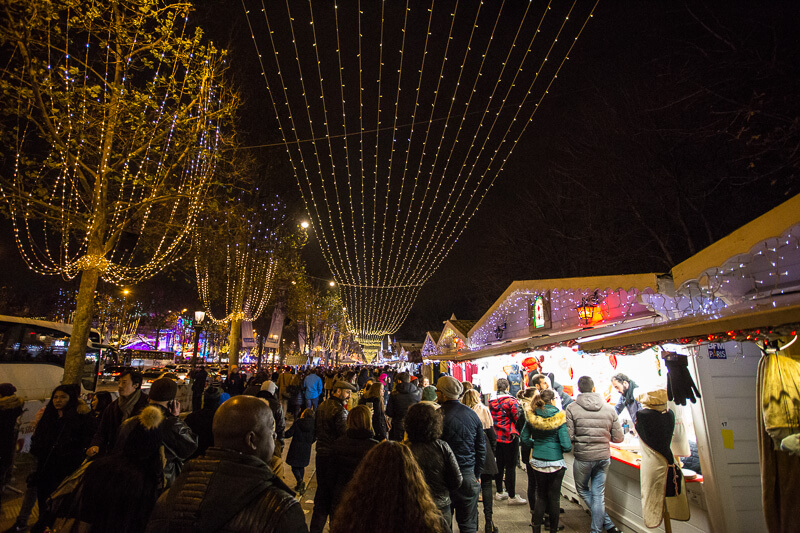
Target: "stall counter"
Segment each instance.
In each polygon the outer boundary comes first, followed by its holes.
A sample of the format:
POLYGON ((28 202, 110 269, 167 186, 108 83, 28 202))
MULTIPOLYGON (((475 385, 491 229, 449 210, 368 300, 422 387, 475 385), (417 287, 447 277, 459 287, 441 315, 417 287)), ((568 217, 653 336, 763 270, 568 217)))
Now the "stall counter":
MULTIPOLYGON (((655 531, 665 531, 663 524, 657 529, 646 528, 643 521, 640 482, 640 456, 635 450, 635 441, 624 448, 611 446, 612 459, 605 485, 605 494, 606 510, 616 525, 625 531, 633 531, 639 533, 655 531)), ((671 524, 673 533, 706 533, 711 531, 703 490, 702 476, 695 479, 686 481, 687 496, 689 501, 691 518, 686 522, 672 520, 671 524)), ((585 508, 585 504, 580 498, 575 487, 572 465, 574 458, 570 452, 564 456, 567 468, 562 487, 562 495, 578 503, 585 508)))

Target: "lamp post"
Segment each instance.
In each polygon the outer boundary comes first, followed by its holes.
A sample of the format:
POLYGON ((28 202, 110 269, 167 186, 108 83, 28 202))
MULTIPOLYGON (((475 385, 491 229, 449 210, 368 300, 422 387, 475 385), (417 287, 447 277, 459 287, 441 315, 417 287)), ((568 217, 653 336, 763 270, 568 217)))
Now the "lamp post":
POLYGON ((197 361, 197 357, 199 342, 199 338, 201 333, 203 329, 203 322, 205 318, 205 311, 200 310, 195 312, 195 321, 193 325, 194 333, 195 331, 194 347, 190 366, 192 373, 196 370, 197 361))
POLYGON ((129 289, 126 288, 122 290, 123 296, 123 304, 122 315, 119 326, 118 348, 122 348, 122 340, 124 331, 125 323, 127 319, 127 306, 128 296, 130 293, 129 289))

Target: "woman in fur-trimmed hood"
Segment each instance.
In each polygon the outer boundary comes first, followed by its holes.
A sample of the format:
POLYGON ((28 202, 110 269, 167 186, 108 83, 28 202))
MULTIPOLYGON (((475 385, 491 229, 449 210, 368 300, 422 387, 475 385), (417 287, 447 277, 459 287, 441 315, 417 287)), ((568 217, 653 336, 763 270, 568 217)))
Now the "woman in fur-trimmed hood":
POLYGON ((563 453, 571 451, 572 447, 567 430, 565 413, 555 406, 555 394, 552 389, 546 389, 530 404, 524 404, 526 420, 521 436, 522 442, 532 448, 531 463, 536 481, 536 503, 532 520, 533 533, 540 533, 545 511, 549 513, 549 531, 554 532, 558 531, 561 486, 566 469, 563 453))

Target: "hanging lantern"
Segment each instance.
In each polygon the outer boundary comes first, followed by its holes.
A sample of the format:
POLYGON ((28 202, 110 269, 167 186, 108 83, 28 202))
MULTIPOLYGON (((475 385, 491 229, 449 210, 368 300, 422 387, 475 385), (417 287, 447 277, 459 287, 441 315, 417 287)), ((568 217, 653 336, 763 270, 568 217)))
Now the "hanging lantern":
POLYGON ((609 357, 609 360, 611 365, 614 370, 616 370, 617 366, 617 359, 615 354, 611 354, 609 357))
POLYGON ((577 308, 579 317, 584 324, 589 324, 594 316, 595 310, 599 308, 599 297, 598 292, 596 289, 592 295, 582 298, 581 303, 577 308))

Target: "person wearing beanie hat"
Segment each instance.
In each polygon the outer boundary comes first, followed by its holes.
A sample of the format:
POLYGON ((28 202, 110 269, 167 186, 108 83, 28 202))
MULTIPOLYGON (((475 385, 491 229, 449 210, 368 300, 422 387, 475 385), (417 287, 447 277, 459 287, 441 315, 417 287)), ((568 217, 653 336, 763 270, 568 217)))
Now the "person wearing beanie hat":
MULTIPOLYGON (((184 462, 196 451, 198 444, 197 437, 188 425, 178 416, 180 412, 180 402, 175 399, 177 392, 177 384, 169 378, 163 377, 153 382, 149 396, 149 404, 158 408, 164 417, 161 428, 164 444, 164 452, 166 461, 164 468, 165 488, 169 487, 181 471, 184 462)), ((139 419, 133 418, 130 425, 126 423, 121 426, 115 449, 119 450, 124 448, 125 443, 139 419)))
POLYGON ((451 493, 452 506, 460 531, 475 532, 478 527, 478 498, 481 486, 479 481, 486 456, 486 446, 482 423, 475 411, 458 401, 463 389, 461 382, 450 376, 441 376, 436 386, 443 399, 440 410, 444 416, 442 439, 449 444, 455 455, 463 478, 461 486, 451 493))
POLYGON ((263 382, 260 388, 261 391, 266 391, 270 393, 273 397, 276 397, 277 385, 272 381, 268 380, 264 382, 263 382))
POLYGON ((425 403, 430 405, 437 409, 441 408, 437 401, 436 387, 430 386, 426 386, 422 391, 421 399, 421 403, 425 403))

